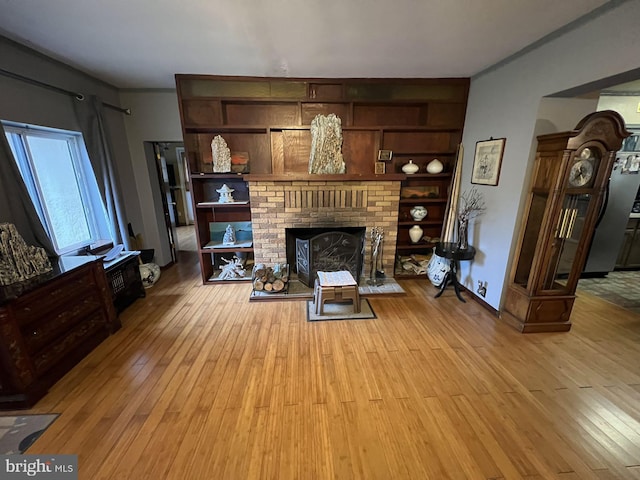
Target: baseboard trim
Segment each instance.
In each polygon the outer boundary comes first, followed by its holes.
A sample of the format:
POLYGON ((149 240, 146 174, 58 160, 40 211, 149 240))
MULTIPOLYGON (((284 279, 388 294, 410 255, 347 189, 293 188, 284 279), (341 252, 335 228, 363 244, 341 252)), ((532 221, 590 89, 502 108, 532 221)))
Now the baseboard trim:
POLYGON ((467 288, 467 292, 469 292, 470 296, 473 300, 479 304, 497 318, 499 318, 499 311, 495 309, 480 297, 474 294, 469 290, 467 288))

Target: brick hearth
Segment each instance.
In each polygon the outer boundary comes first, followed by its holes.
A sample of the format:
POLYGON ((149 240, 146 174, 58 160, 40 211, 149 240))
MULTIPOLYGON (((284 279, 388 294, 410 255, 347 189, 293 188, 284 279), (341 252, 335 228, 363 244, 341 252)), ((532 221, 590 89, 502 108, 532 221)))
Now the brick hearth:
POLYGON ((380 177, 370 180, 350 180, 340 181, 326 180, 324 175, 314 179, 297 180, 272 178, 268 180, 253 179, 248 175, 250 198, 255 262, 269 264, 286 262, 286 228, 367 227, 364 273, 365 278, 370 267, 370 233, 372 227, 381 227, 385 230, 383 264, 387 275, 393 276, 397 235, 398 210, 400 191, 400 179, 387 180, 380 177))

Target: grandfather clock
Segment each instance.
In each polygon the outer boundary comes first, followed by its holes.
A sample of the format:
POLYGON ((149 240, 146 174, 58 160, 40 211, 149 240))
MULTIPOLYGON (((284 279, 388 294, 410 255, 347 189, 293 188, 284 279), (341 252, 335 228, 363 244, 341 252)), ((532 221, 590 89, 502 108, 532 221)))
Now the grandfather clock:
POLYGON ((629 134, 620 115, 613 111, 601 111, 590 114, 580 121, 575 130, 539 136, 534 169, 510 276, 502 318, 522 332, 568 331, 571 327, 570 316, 575 297, 576 287, 585 263, 597 219, 616 153, 621 148, 622 142, 629 134))

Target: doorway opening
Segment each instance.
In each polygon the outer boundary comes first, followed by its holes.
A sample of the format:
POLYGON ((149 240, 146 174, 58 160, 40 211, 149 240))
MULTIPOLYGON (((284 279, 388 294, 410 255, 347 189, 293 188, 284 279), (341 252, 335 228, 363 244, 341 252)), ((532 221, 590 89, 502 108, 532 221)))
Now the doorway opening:
POLYGON ((170 142, 150 142, 153 149, 155 164, 155 169, 157 176, 167 237, 170 248, 172 260, 176 262, 178 258, 177 251, 197 251, 195 237, 194 214, 191 193, 190 173, 187 165, 184 144, 180 142, 170 142))

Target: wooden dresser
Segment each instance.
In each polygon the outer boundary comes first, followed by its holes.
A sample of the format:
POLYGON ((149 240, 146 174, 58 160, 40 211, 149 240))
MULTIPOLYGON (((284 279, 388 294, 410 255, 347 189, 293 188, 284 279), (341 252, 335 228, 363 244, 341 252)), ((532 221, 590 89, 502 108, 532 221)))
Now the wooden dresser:
POLYGON ((101 258, 96 256, 61 257, 54 266, 53 271, 24 283, 0 287, 0 409, 27 408, 36 403, 50 387, 101 342, 120 327, 103 267, 101 258))

